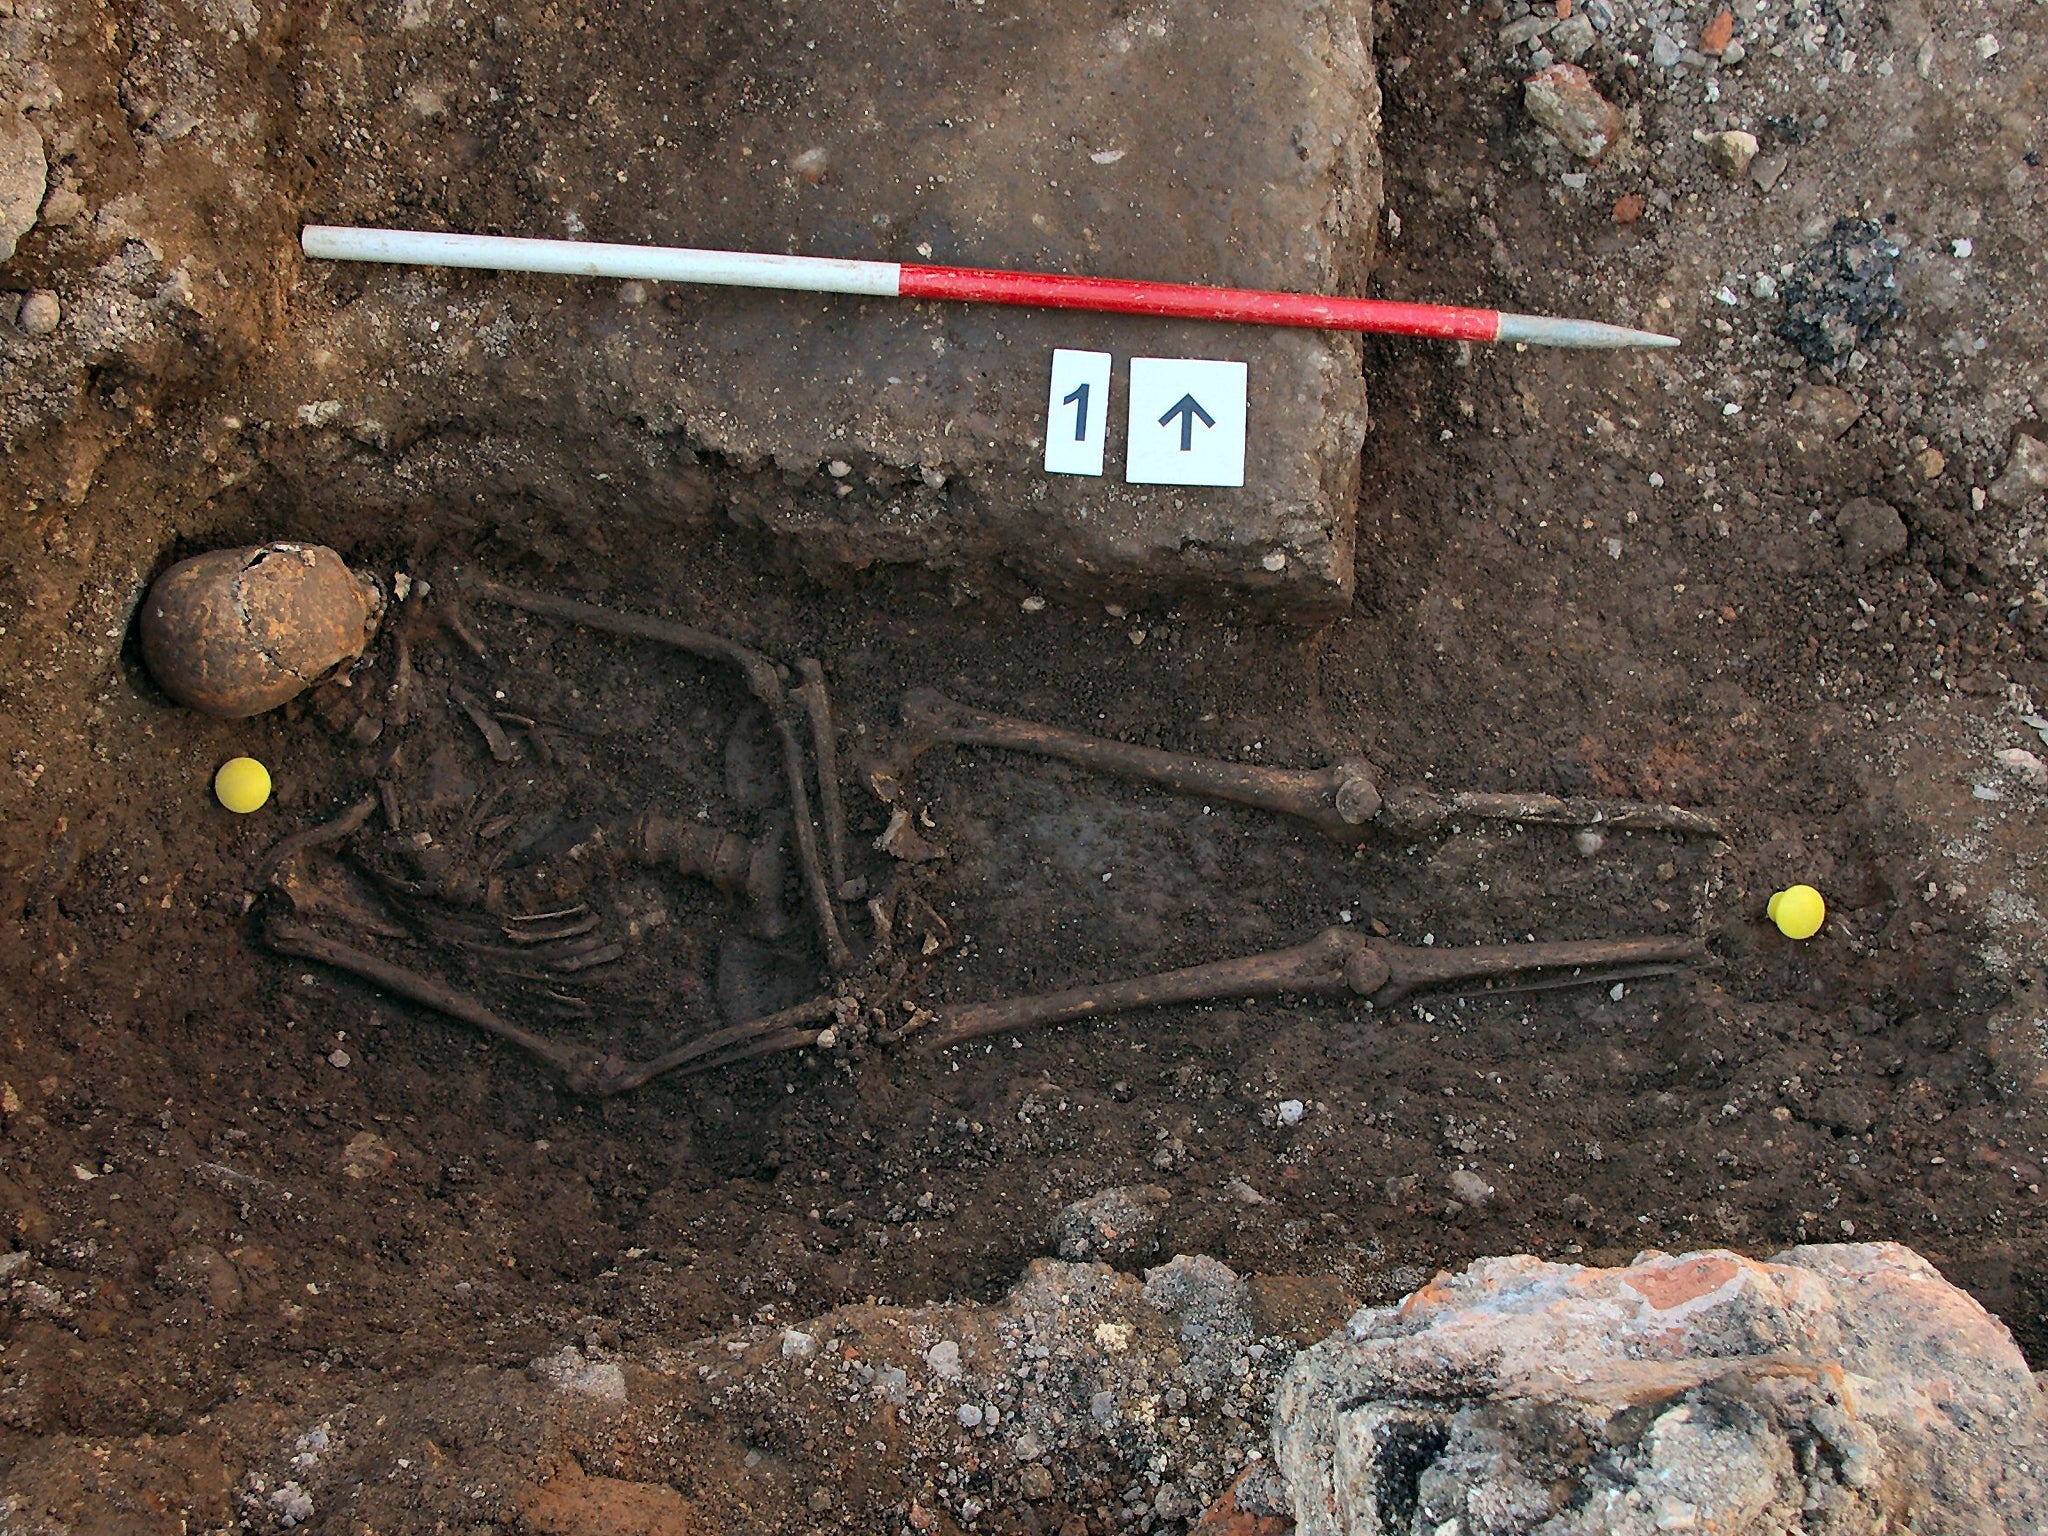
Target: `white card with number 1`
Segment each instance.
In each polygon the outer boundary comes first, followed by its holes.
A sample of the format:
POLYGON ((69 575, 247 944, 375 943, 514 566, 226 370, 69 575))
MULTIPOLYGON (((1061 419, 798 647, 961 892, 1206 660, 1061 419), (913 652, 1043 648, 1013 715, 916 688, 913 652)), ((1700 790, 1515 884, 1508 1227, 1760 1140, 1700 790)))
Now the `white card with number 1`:
POLYGON ((1053 351, 1049 397, 1044 466, 1047 473, 1102 476, 1104 468, 1112 358, 1108 353, 1063 349, 1053 351))

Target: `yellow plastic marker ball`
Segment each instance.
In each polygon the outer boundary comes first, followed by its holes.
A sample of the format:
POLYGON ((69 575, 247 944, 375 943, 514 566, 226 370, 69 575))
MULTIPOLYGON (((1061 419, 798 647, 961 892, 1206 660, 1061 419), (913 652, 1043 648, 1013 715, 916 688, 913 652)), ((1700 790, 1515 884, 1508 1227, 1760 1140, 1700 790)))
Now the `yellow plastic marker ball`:
POLYGON ((1798 884, 1778 892, 1771 897, 1767 907, 1767 915, 1786 937, 1796 940, 1808 939, 1821 929, 1826 915, 1825 901, 1817 889, 1809 885, 1798 884))
POLYGON ((214 782, 215 793, 221 804, 230 811, 242 814, 252 813, 268 802, 272 787, 271 775, 265 766, 254 758, 242 756, 229 760, 218 770, 214 782))

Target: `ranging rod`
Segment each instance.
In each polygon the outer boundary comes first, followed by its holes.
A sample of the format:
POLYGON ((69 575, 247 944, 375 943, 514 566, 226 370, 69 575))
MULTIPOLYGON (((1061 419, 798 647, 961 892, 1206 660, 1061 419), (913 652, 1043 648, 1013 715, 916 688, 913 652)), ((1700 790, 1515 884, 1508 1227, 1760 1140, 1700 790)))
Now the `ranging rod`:
POLYGON ((1595 321, 1524 315, 1479 308, 1004 270, 576 241, 310 225, 302 233, 303 250, 311 258, 457 267, 932 300, 985 303, 1422 337, 1485 343, 1525 343, 1581 348, 1676 347, 1677 337, 1595 321))

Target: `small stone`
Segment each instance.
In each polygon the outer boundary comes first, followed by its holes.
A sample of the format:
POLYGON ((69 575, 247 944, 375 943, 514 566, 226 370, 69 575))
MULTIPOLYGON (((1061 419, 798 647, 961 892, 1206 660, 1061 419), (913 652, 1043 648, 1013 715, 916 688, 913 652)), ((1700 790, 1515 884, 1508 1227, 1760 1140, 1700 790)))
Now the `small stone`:
POLYGON ((1056 1254, 1069 1261, 1115 1262, 1150 1259, 1159 1251, 1159 1223, 1172 1198, 1168 1190, 1157 1185, 1111 1187, 1065 1207, 1053 1219, 1049 1237, 1056 1254))
POLYGON ((805 150, 794 156, 789 162, 790 170, 808 185, 820 185, 826 178, 830 164, 829 152, 821 147, 814 147, 805 150))
POLYGON ((328 1064, 337 1069, 345 1069, 351 1065, 352 1059, 349 1052, 345 1049, 338 1047, 327 1056, 328 1064))
POLYGON ((1620 109, 1601 95, 1585 70, 1574 64, 1559 63, 1540 71, 1525 82, 1524 100, 1531 117, 1581 159, 1598 162, 1621 137, 1626 125, 1620 109))
POLYGON ((1026 613, 1036 613, 1043 612, 1048 605, 1045 598, 1036 594, 1025 597, 1020 604, 1021 610, 1026 613))
POLYGON ((2018 507, 2048 489, 2048 444, 2026 433, 2015 436, 2005 468, 1986 490, 1988 498, 2010 507, 2018 507))
POLYGON ((1945 454, 1940 450, 1931 446, 1917 453, 1912 461, 1916 473, 1925 482, 1931 483, 1944 473, 1947 461, 1945 454))
POLYGON ((961 1351, 958 1342, 947 1340, 936 1344, 924 1352, 923 1359, 933 1374, 943 1381, 957 1381, 962 1375, 961 1351))
POLYGON ((780 1352, 783 1359, 804 1359, 814 1355, 817 1340, 812 1334, 793 1328, 784 1330, 781 1342, 780 1352))
POLYGON ((1631 225, 1641 219, 1647 208, 1646 200, 1640 193, 1627 193, 1617 198, 1613 206, 1612 217, 1616 225, 1621 226, 1631 225))
POLYGON ((35 225, 47 188, 47 160, 40 131, 16 108, 0 109, 0 263, 12 258, 19 240, 35 225))
POLYGON ((1513 20, 1501 27, 1498 34, 1498 41, 1505 48, 1514 48, 1529 42, 1550 30, 1556 23, 1555 15, 1541 16, 1530 14, 1513 20))
POLYGON ((1606 842, 1605 834, 1595 828, 1582 828, 1573 835, 1573 842, 1575 849, 1582 857, 1591 858, 1600 853, 1606 842))
POLYGON ((54 333, 61 323, 62 311, 58 296, 53 290, 39 289, 28 293, 23 300, 18 315, 18 323, 21 330, 33 337, 43 337, 54 333))
POLYGON ((340 1165, 343 1175, 352 1180, 363 1181, 378 1177, 390 1169, 395 1161, 395 1152, 381 1137, 369 1132, 361 1132, 352 1138, 343 1151, 340 1165))
POLYGON ((1557 55, 1566 61, 1576 63, 1591 51, 1597 41, 1598 34, 1591 19, 1583 13, 1574 13, 1556 25, 1549 34, 1548 44, 1557 55))
POLYGON ((1845 557, 1852 567, 1859 568, 1878 564, 1902 554, 1910 541, 1908 530, 1901 516, 1890 504, 1873 497, 1859 497, 1846 504, 1837 515, 1836 526, 1842 542, 1845 557))
POLYGON ((1759 155, 1750 165, 1751 181, 1764 193, 1769 193, 1781 178, 1789 166, 1789 156, 1779 152, 1759 155))
POLYGON ((314 1504, 307 1492, 295 1481, 288 1481, 269 1495, 268 1501, 280 1529, 289 1530, 310 1520, 314 1512, 314 1504))
POLYGON ((1863 406, 1846 391, 1834 386, 1803 384, 1795 389, 1788 403, 1788 410, 1794 422, 1793 436, 1797 445, 1804 449, 1838 441, 1863 415, 1863 406))
POLYGON ((529 1363, 529 1375, 561 1393, 623 1403, 628 1397, 628 1387, 621 1364, 610 1360, 588 1360, 575 1345, 565 1345, 554 1354, 537 1358, 529 1363))
POLYGON ((1735 18, 1731 10, 1722 9, 1713 16, 1699 34, 1698 50, 1703 54, 1721 55, 1733 38, 1735 18))
POLYGON ((1459 1168, 1450 1174, 1447 1181, 1453 1196, 1468 1207, 1477 1208, 1492 1198, 1495 1192, 1494 1188, 1475 1172, 1469 1169, 1459 1168))
POLYGON ((2048 786, 2048 764, 2038 755, 2024 748, 2011 748, 2000 751, 1996 756, 2000 766, 2035 787, 2048 786))
POLYGON ((1731 68, 1743 62, 1747 55, 1746 46, 1739 40, 1730 40, 1722 50, 1720 56, 1723 66, 1731 68))
POLYGON ((39 222, 47 226, 58 227, 69 225, 82 215, 86 209, 85 198, 74 188, 60 186, 50 192, 43 205, 39 222))
POLYGON ((1161 1522, 1173 1522, 1192 1517, 1200 1512, 1200 1506, 1183 1494, 1176 1483, 1162 1483, 1154 1498, 1153 1511, 1161 1522))
POLYGON ((1288 1099, 1280 1102, 1276 1107, 1276 1120, 1281 1127, 1292 1127, 1300 1124, 1305 1114, 1305 1106, 1302 1100, 1288 1099))
POLYGON ((982 1408, 975 1404, 969 1403, 960 1405, 957 1411, 957 1419, 962 1428, 971 1430, 981 1427, 984 1417, 982 1408))
POLYGON ((1743 130, 1727 130, 1705 136, 1702 140, 1708 162, 1717 173, 1728 179, 1737 179, 1747 172, 1757 156, 1761 145, 1755 135, 1743 130))
POLYGON ((1042 1465, 1033 1462, 1022 1469, 1019 1479, 1020 1489, 1026 1500, 1036 1503, 1050 1500, 1056 1491, 1053 1477, 1050 1471, 1042 1465))
POLYGON ((1652 61, 1658 68, 1669 69, 1676 67, 1682 58, 1684 51, 1678 42, 1666 34, 1659 32, 1653 37, 1651 53, 1652 61))

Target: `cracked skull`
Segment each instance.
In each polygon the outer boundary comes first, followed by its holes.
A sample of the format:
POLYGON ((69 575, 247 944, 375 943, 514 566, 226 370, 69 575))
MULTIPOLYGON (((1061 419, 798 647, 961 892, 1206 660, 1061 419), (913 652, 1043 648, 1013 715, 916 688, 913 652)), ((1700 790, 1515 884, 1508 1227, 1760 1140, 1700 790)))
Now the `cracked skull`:
POLYGON ((332 549, 283 542, 205 553, 174 565, 155 582, 141 607, 140 636, 144 660, 153 678, 173 699, 198 711, 225 718, 245 718, 276 708, 361 656, 383 611, 384 596, 375 582, 352 571, 332 549))

